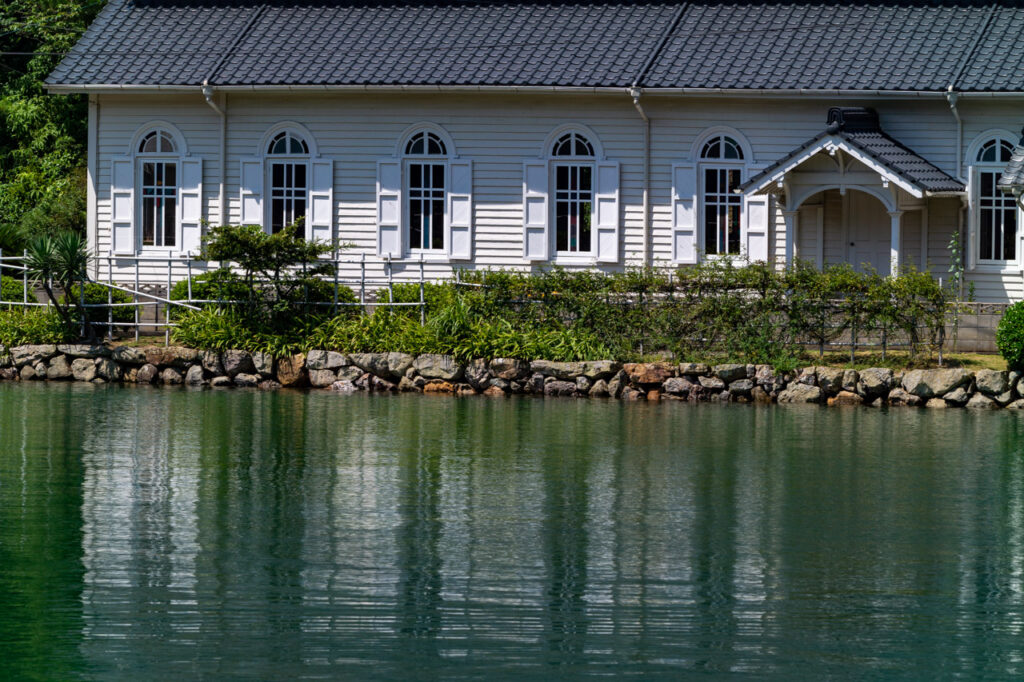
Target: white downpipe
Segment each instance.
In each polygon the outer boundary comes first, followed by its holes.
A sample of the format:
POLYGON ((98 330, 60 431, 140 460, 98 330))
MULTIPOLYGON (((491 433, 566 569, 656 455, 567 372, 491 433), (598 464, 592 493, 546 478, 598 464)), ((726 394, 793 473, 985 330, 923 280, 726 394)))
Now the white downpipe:
POLYGON ((220 144, 219 157, 220 173, 218 195, 218 221, 220 225, 226 225, 228 214, 226 204, 225 188, 226 174, 226 142, 227 124, 226 111, 213 100, 214 89, 204 80, 201 91, 207 103, 220 117, 220 144))
POLYGON ((951 112, 955 119, 957 124, 956 151, 956 179, 963 181, 962 167, 963 147, 963 122, 958 110, 957 104, 960 94, 953 89, 953 83, 947 87, 946 96, 951 112))
MULTIPOLYGON (((99 98, 94 95, 89 97, 88 106, 87 151, 87 238, 89 249, 94 256, 99 254, 99 230, 97 184, 99 175, 98 152, 98 137, 100 110, 99 98)), ((94 278, 99 278, 99 262, 94 258, 93 262, 94 278)))
POLYGON ((650 136, 651 122, 640 102, 642 92, 640 88, 633 87, 628 91, 633 100, 633 104, 644 123, 643 158, 642 224, 642 241, 641 264, 644 268, 650 265, 650 233, 651 229, 650 208, 650 136))

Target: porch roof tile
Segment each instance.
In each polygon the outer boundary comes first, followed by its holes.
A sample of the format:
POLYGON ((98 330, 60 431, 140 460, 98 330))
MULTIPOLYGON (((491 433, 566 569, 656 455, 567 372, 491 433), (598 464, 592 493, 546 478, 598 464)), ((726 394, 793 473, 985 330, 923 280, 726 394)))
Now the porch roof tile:
POLYGON ((742 185, 740 191, 746 191, 750 188, 760 184, 799 157, 829 138, 838 138, 868 157, 901 179, 924 192, 933 193, 953 193, 965 191, 965 185, 937 167, 890 136, 880 130, 870 131, 827 130, 772 164, 742 185))
POLYGON ((1015 148, 1008 164, 1004 170, 997 184, 999 188, 1005 191, 1015 191, 1019 194, 1024 188, 1024 131, 1022 131, 1022 136, 1015 148))

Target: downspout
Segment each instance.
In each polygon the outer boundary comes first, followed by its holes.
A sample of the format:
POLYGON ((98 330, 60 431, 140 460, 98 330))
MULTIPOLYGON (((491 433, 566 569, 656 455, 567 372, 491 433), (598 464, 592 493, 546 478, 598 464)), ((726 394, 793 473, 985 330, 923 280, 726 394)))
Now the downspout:
POLYGON ((959 96, 958 92, 954 90, 954 85, 951 83, 948 87, 946 93, 946 98, 953 116, 957 124, 956 149, 956 178, 963 181, 962 172, 962 163, 963 151, 962 147, 963 139, 963 122, 958 110, 957 104, 959 96))
POLYGON ((218 223, 224 226, 227 222, 227 214, 225 202, 226 158, 226 142, 227 124, 226 111, 213 100, 214 91, 213 87, 209 85, 208 81, 204 81, 201 90, 207 104, 220 116, 220 143, 219 158, 220 172, 218 196, 218 223))
POLYGON ((639 87, 633 87, 628 91, 633 100, 633 104, 644 123, 643 156, 643 183, 642 206, 642 242, 641 263, 644 268, 650 265, 650 230, 651 226, 649 198, 650 192, 650 158, 651 154, 650 139, 651 123, 640 102, 642 91, 639 87))
MULTIPOLYGON (((950 83, 946 92, 946 98, 957 125, 955 161, 956 173, 955 177, 963 182, 963 120, 959 113, 957 105, 959 94, 954 88, 954 84, 950 83)), ((966 201, 962 200, 957 212, 958 224, 957 228, 960 247, 961 268, 965 271, 969 270, 970 255, 967 240, 965 220, 965 213, 968 209, 966 201)), ((964 277, 960 277, 958 296, 959 301, 963 299, 964 287, 964 277)))
MULTIPOLYGON (((87 239, 90 250, 95 257, 99 253, 98 192, 97 194, 99 171, 98 134, 101 110, 98 96, 92 95, 88 99, 87 146, 87 239)), ((100 265, 98 258, 93 258, 93 276, 99 278, 100 265)), ((111 222, 111 243, 113 238, 113 222, 111 222)))

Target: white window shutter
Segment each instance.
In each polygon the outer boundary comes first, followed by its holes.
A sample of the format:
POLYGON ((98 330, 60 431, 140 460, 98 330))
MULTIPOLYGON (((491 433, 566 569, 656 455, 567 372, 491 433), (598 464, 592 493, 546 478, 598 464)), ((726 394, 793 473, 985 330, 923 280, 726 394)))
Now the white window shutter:
POLYGON ((130 158, 112 160, 111 185, 111 210, 112 224, 111 247, 112 252, 116 254, 135 254, 137 248, 135 232, 134 173, 134 164, 130 158))
POLYGON ((472 161, 459 159, 449 162, 450 182, 448 196, 448 209, 446 242, 450 259, 467 260, 472 259, 473 237, 472 166, 472 161))
POLYGON ((968 185, 967 190, 968 202, 968 226, 965 243, 961 245, 961 261, 967 271, 974 271, 977 263, 980 215, 978 198, 979 184, 976 166, 970 165, 967 169, 968 185))
POLYGON ((596 229, 596 249, 597 261, 605 263, 619 262, 620 234, 619 167, 618 162, 600 162, 596 167, 595 219, 596 229))
POLYGON ((263 226, 264 220, 262 196, 263 192, 263 167, 262 160, 257 157, 245 157, 240 160, 240 225, 258 225, 263 226))
POLYGON ((672 166, 672 258, 676 263, 693 264, 698 263, 698 247, 696 185, 696 170, 693 164, 677 164, 672 166))
POLYGON ((403 253, 401 170, 401 161, 392 159, 378 161, 377 186, 377 199, 378 255, 401 258, 403 253))
POLYGON ((309 196, 309 209, 306 224, 306 236, 307 240, 331 244, 333 236, 333 187, 334 183, 333 170, 333 161, 329 159, 318 159, 311 162, 311 181, 309 196))
POLYGON ((524 163, 523 198, 524 248, 524 258, 533 261, 546 261, 549 256, 550 236, 549 232, 550 214, 548 207, 548 161, 531 161, 524 163))
POLYGON ((179 221, 181 238, 180 243, 181 252, 198 253, 201 247, 202 217, 202 159, 193 157, 181 159, 181 169, 179 189, 179 221))
POLYGON ((768 262, 768 253, 770 213, 770 198, 767 194, 744 196, 744 218, 746 222, 746 257, 751 262, 768 262))

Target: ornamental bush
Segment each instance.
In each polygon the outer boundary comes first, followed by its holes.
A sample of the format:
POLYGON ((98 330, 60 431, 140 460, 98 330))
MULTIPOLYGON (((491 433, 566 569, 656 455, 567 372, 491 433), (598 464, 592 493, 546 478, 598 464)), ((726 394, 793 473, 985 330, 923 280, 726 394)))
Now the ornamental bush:
POLYGON ((1024 302, 1018 302, 1008 307, 998 325, 996 333, 996 346, 1007 364, 1008 368, 1016 370, 1024 369, 1024 302))
MULTIPOLYGON (((109 300, 115 304, 133 303, 132 295, 120 290, 110 290, 101 284, 90 282, 85 284, 84 297, 84 303, 88 305, 107 304, 109 295, 109 300)), ((134 318, 134 306, 119 305, 113 307, 112 317, 114 322, 132 322, 134 318)), ((87 311, 88 319, 95 324, 102 324, 108 320, 108 309, 89 307, 87 311)), ((70 295, 63 298, 70 304, 81 302, 78 284, 71 286, 70 295)))
MULTIPOLYGON (((0 301, 5 302, 23 301, 24 295, 24 284, 22 280, 7 276, 0 277, 0 301)), ((33 289, 30 283, 29 290, 30 301, 33 300, 33 289)))

